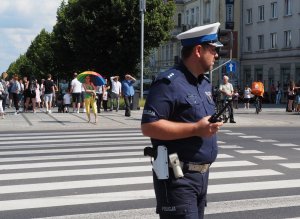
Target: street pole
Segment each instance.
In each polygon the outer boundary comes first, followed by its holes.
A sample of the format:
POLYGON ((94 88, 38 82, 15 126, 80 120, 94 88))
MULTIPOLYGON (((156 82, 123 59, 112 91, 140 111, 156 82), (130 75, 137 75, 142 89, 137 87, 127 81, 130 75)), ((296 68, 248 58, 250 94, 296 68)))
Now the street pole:
POLYGON ((140 65, 141 70, 140 75, 140 98, 143 99, 143 76, 144 60, 144 14, 146 10, 146 0, 140 0, 140 4, 141 20, 141 48, 140 59, 141 67, 140 65))

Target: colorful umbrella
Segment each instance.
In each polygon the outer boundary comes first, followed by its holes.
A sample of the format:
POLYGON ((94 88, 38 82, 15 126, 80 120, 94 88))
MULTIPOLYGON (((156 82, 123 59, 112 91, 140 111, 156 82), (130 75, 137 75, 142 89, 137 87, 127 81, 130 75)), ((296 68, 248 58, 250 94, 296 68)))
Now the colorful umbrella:
POLYGON ((95 86, 99 86, 107 84, 106 83, 106 81, 99 73, 91 71, 87 71, 80 73, 77 77, 77 78, 81 83, 85 83, 85 79, 88 75, 89 77, 90 75, 91 81, 95 86))

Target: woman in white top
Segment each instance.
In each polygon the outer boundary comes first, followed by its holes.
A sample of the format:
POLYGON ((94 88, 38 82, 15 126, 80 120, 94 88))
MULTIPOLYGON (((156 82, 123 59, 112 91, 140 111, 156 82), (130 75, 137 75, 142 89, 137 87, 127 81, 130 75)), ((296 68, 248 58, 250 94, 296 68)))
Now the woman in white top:
MULTIPOLYGON (((0 115, 3 120, 4 118, 4 111, 3 110, 2 101, 6 101, 1 98, 0 99, 0 115)), ((0 93, 1 95, 4 91, 4 89, 2 84, 0 81, 0 93)), ((6 95, 3 95, 3 99, 5 96, 6 95)))
POLYGON ((250 103, 251 94, 251 90, 249 86, 247 85, 246 84, 244 91, 244 99, 245 109, 249 109, 250 103))

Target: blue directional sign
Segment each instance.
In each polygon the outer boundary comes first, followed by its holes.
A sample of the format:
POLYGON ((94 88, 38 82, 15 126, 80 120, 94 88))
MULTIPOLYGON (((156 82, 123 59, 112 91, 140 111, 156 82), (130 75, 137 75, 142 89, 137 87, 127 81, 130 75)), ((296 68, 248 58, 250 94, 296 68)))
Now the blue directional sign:
POLYGON ((226 64, 226 72, 231 72, 235 73, 236 71, 236 63, 232 61, 226 64))

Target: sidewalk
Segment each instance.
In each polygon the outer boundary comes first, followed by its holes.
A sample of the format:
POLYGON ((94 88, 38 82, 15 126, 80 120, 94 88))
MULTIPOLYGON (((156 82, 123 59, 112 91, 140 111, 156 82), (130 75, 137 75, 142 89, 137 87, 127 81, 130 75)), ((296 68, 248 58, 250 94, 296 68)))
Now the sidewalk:
MULTIPOLYGON (((5 119, 0 119, 0 131, 2 132, 40 130, 73 130, 96 129, 110 129, 133 128, 140 128, 140 122, 142 114, 142 110, 132 111, 131 117, 124 117, 124 110, 117 111, 101 112, 98 116, 98 124, 88 123, 87 122, 85 113, 58 113, 57 108, 52 109, 53 114, 47 114, 43 112, 38 112, 34 114, 32 112, 28 113, 21 113, 18 115, 14 115, 14 108, 6 109, 6 114, 5 119)), ((285 110, 285 105, 264 104, 262 112, 256 115, 254 108, 244 109, 242 104, 240 109, 234 109, 234 116, 237 123, 235 124, 227 123, 222 127, 300 127, 300 115, 294 112, 289 114, 285 110)), ((91 115, 91 121, 93 121, 93 115, 91 115)))

